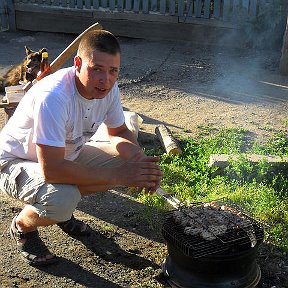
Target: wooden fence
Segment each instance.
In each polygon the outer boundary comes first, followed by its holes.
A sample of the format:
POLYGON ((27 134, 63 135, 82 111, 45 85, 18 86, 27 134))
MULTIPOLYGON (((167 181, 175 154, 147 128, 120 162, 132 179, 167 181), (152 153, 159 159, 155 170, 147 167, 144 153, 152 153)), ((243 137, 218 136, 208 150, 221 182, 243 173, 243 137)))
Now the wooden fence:
POLYGON ((267 5, 267 0, 14 0, 15 3, 32 3, 37 5, 62 7, 91 10, 99 10, 107 8, 111 11, 132 11, 135 13, 141 13, 145 14, 152 13, 159 13, 160 15, 183 16, 201 18, 213 18, 227 20, 231 20, 235 19, 235 15, 241 16, 242 19, 256 17, 267 5))
POLYGON ((0 0, 0 31, 13 30, 17 29, 16 28, 15 21, 15 14, 14 7, 12 1, 13 0, 0 0))
POLYGON ((229 22, 246 21, 254 18, 266 10, 270 0, 13 0, 0 0, 0 4, 1 26, 2 30, 15 29, 15 16, 12 1, 16 4, 30 5, 48 9, 52 7, 70 10, 86 11, 87 12, 91 11, 93 12, 97 11, 111 13, 124 12, 142 15, 148 14, 161 17, 166 16, 172 16, 177 17, 177 22, 189 23, 193 19, 216 19, 225 22, 229 22))

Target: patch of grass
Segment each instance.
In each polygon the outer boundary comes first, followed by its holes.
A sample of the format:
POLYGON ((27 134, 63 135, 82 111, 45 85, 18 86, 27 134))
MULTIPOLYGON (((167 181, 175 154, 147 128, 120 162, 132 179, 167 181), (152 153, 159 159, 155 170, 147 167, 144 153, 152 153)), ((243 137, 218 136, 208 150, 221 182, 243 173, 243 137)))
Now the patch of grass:
POLYGON ((101 225, 99 230, 103 233, 106 237, 113 238, 117 232, 117 228, 113 225, 108 223, 103 223, 103 225, 101 225))
MULTIPOLYGON (((245 155, 242 153, 253 153, 265 155, 274 155, 283 156, 288 155, 288 140, 283 132, 278 132, 273 135, 271 140, 265 144, 259 144, 256 140, 249 137, 249 132, 242 129, 223 129, 219 130, 211 129, 205 129, 205 133, 197 140, 191 138, 180 141, 183 151, 182 156, 170 156, 159 150, 155 151, 149 150, 150 154, 154 154, 161 155, 161 166, 164 176, 161 186, 168 192, 174 195, 182 201, 195 202, 210 201, 218 198, 227 197, 249 211, 252 216, 268 224, 269 228, 266 232, 265 241, 273 244, 288 251, 288 202, 287 198, 288 182, 288 165, 284 165, 272 166, 268 163, 264 161, 254 165, 242 156, 236 161, 231 161, 230 165, 221 174, 214 177, 212 176, 217 168, 208 167, 210 154, 234 154, 245 155)), ((164 203, 159 200, 159 196, 156 195, 152 197, 142 196, 151 207, 162 207, 164 203)))
POLYGON ((263 144, 262 145, 257 142, 253 143, 253 151, 255 151, 255 153, 269 155, 287 156, 288 154, 288 140, 284 132, 280 131, 281 132, 277 132, 273 133, 272 140, 267 143, 263 144))

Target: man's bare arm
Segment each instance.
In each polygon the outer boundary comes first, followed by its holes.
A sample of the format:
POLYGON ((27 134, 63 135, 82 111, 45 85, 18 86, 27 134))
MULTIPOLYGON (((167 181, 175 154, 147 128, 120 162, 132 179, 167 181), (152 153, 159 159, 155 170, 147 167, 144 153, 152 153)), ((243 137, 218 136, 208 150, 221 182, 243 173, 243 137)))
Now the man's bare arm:
POLYGON ((37 157, 42 169, 42 173, 46 181, 50 183, 76 184, 79 185, 89 185, 94 184, 105 185, 109 183, 114 185, 114 179, 110 176, 113 168, 107 169, 109 168, 88 168, 81 164, 64 159, 65 148, 36 144, 37 157))
POLYGON ((115 145, 117 151, 122 159, 130 159, 137 154, 140 154, 144 156, 144 152, 143 151, 139 145, 133 133, 127 128, 126 124, 124 124, 116 128, 107 128, 111 143, 115 145))
POLYGON ((128 161, 121 166, 121 169, 108 167, 90 167, 64 159, 64 148, 62 148, 38 144, 36 148, 38 160, 40 164, 43 176, 48 183, 53 183, 74 184, 80 186, 92 186, 101 185, 114 186, 121 185, 135 187, 144 187, 149 188, 155 186, 155 181, 161 177, 161 173, 157 164, 153 162, 145 161, 136 161, 138 162, 128 161))

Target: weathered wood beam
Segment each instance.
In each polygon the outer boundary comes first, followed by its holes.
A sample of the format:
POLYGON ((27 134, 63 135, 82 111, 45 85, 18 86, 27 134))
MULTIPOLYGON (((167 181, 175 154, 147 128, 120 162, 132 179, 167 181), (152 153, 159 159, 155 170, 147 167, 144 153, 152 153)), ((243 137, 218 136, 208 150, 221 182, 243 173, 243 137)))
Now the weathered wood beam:
POLYGON ((166 152, 171 155, 180 155, 182 152, 181 148, 179 146, 177 141, 173 136, 170 130, 164 125, 158 125, 155 129, 155 133, 159 139, 163 147, 164 149, 165 147, 166 152))

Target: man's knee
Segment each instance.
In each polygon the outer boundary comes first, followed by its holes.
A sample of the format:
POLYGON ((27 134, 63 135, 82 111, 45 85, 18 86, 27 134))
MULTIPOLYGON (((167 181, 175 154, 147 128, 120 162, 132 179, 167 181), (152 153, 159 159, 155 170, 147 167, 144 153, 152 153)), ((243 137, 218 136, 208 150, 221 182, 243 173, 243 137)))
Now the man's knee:
POLYGON ((47 184, 38 191, 38 195, 36 201, 33 206, 34 206, 36 210, 40 217, 47 217, 54 220, 58 222, 62 222, 70 219, 73 212, 76 208, 81 198, 81 195, 77 186, 76 185, 54 184, 47 184))

